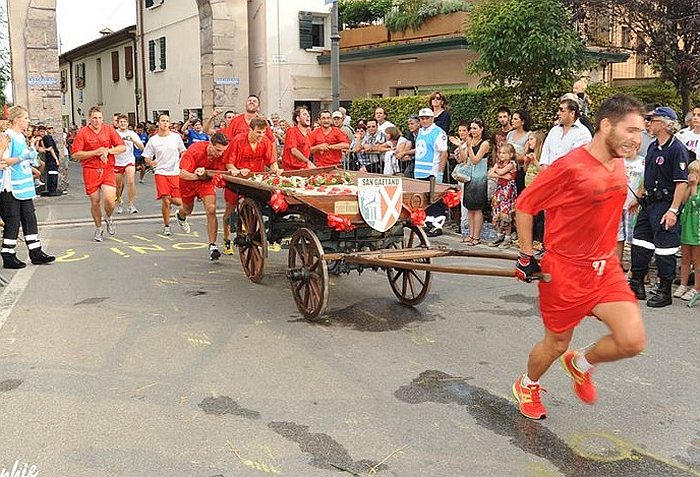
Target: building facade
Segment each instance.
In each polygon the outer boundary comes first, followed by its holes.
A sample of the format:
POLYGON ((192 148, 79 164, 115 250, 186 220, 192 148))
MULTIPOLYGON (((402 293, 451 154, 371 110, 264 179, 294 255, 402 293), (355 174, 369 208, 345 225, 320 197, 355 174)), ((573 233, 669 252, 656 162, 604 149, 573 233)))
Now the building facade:
POLYGON ((59 58, 62 124, 67 127, 74 124, 79 126, 87 124, 89 109, 94 105, 101 106, 106 122, 111 122, 112 115, 119 113, 128 115, 131 125, 142 119, 137 115, 138 65, 136 50, 136 29, 134 25, 116 32, 104 30, 100 38, 62 54, 59 58))

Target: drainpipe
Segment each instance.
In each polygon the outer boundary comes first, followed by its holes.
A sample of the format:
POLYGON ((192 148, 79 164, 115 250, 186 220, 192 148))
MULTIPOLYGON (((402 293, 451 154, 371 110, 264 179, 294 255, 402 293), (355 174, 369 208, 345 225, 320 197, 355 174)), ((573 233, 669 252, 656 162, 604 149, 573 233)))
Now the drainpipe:
POLYGON ((146 65, 145 58, 144 35, 144 24, 143 19, 144 9, 143 2, 138 1, 139 7, 137 11, 137 22, 139 26, 140 49, 141 65, 141 71, 143 75, 142 79, 143 79, 141 99, 143 103, 145 119, 149 118, 148 113, 147 93, 146 80, 146 65))

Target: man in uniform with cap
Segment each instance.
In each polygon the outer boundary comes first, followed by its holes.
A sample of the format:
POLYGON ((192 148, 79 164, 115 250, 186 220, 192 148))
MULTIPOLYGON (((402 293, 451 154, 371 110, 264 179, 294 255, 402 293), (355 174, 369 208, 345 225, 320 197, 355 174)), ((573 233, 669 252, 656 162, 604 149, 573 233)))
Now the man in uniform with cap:
POLYGON ((674 135, 679 130, 678 117, 672 108, 661 106, 655 109, 648 115, 649 129, 656 139, 651 143, 646 154, 644 178, 644 192, 638 200, 641 207, 634 230, 631 254, 631 273, 630 286, 639 300, 646 299, 644 281, 652 255, 654 255, 660 281, 659 291, 646 302, 648 307, 663 307, 672 304, 671 287, 676 274, 676 254, 680 245, 680 225, 678 221, 679 210, 686 195, 688 176, 687 166, 688 160, 688 151, 674 135))
MULTIPOLYGON (((414 175, 415 179, 429 180, 433 176, 438 184, 443 182, 443 174, 447 160, 447 135, 443 129, 434 124, 434 111, 429 108, 422 108, 418 114, 421 127, 417 134, 415 145, 415 158, 414 175)), ((446 212, 444 204, 440 201, 427 208, 426 213, 426 227, 428 236, 437 236, 442 234, 442 228, 446 218, 446 212)))

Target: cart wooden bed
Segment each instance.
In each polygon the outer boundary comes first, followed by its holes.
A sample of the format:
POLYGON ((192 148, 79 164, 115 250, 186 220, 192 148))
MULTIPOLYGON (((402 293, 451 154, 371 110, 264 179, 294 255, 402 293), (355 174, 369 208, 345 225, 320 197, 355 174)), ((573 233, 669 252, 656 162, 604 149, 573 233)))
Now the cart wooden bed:
MULTIPOLYGON (((433 263, 433 259, 454 256, 514 260, 517 255, 510 253, 488 253, 478 250, 453 250, 446 247, 432 247, 423 228, 411 224, 411 211, 418 209, 424 209, 443 198, 452 186, 426 181, 402 178, 403 204, 399 219, 387 232, 379 232, 369 227, 358 210, 356 193, 329 195, 308 195, 253 181, 247 178, 208 171, 210 175, 221 174, 226 187, 239 195, 239 205, 231 226, 236 233, 235 242, 243 270, 248 278, 256 283, 263 279, 269 244, 289 239, 288 265, 286 274, 296 306, 306 319, 312 320, 322 315, 328 305, 329 275, 363 271, 367 269, 386 272, 391 289, 401 303, 412 306, 423 302, 430 289, 433 272, 509 277, 515 276, 512 268, 487 268, 446 266, 433 263), (328 226, 328 214, 338 215, 348 219, 356 228, 351 231, 338 231, 328 226), (283 193, 289 208, 283 212, 275 212, 269 203, 272 196, 278 189, 283 193)), ((298 176, 307 177, 322 173, 328 174, 345 173, 356 186, 359 177, 386 177, 374 174, 363 174, 331 168, 284 172, 282 176, 298 176)))

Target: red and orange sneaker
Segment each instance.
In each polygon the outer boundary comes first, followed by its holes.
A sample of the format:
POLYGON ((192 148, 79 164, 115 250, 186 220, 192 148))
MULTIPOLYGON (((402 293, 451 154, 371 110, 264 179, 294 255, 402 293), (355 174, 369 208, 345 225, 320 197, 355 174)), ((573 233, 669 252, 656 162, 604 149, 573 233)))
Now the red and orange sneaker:
POLYGON ((540 400, 540 391, 547 391, 538 384, 532 384, 528 386, 523 386, 522 381, 525 375, 523 375, 518 377, 512 388, 514 396, 519 403, 519 409, 522 415, 528 418, 536 420, 543 419, 546 417, 546 411, 540 400))
POLYGON ((575 393, 580 400, 587 404, 594 404, 597 399, 597 392, 596 387, 591 378, 592 369, 584 373, 575 367, 575 359, 580 353, 576 351, 567 351, 561 358, 561 362, 562 366, 567 373, 573 380, 573 388, 575 393))

